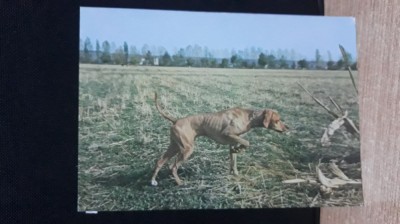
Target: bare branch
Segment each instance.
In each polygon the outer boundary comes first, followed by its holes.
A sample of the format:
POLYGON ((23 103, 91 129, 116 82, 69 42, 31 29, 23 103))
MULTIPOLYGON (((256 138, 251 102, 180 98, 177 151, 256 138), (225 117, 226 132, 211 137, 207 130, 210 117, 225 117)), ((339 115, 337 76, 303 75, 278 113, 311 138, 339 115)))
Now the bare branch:
POLYGON ((282 183, 290 184, 294 184, 307 182, 307 180, 303 179, 292 179, 288 180, 282 181, 282 183))
POLYGON ((317 181, 313 179, 309 178, 305 179, 298 178, 294 179, 286 180, 282 181, 282 183, 289 184, 307 183, 313 184, 317 184, 317 181))
POLYGON ((343 110, 340 106, 341 105, 338 105, 330 96, 329 98, 332 103, 341 114, 344 115, 344 111, 343 110))
POLYGON ((324 147, 327 147, 331 145, 330 139, 333 135, 337 129, 338 130, 345 122, 344 119, 347 115, 347 111, 346 111, 344 116, 336 119, 332 122, 329 124, 327 128, 325 128, 325 131, 320 141, 321 141, 321 145, 324 147))
POLYGON ((340 184, 333 182, 332 179, 327 178, 322 172, 317 165, 316 168, 317 177, 320 183, 325 186, 329 188, 338 188, 340 184))
MULTIPOLYGON (((355 80, 350 67, 349 65, 345 65, 347 66, 347 69, 349 73, 352 83, 357 95, 358 95, 358 90, 355 83, 355 80)), ((344 61, 348 61, 348 57, 346 52, 343 46, 339 45, 340 50, 344 59, 346 60, 344 61)))
MULTIPOLYGON (((348 62, 348 58, 347 53, 344 48, 343 46, 339 45, 340 50, 343 58, 345 62, 348 62)), ((348 66, 348 64, 345 65, 348 66)))
POLYGON ((357 95, 358 95, 358 90, 356 86, 354 77, 351 70, 350 66, 347 67, 349 68, 347 68, 351 79, 352 81, 352 83, 357 95))
POLYGON ((339 168, 334 162, 330 162, 329 165, 329 167, 333 174, 334 174, 340 178, 347 181, 351 180, 339 169, 339 168))
POLYGON ((319 100, 312 95, 307 89, 298 82, 296 83, 311 96, 317 104, 318 104, 322 107, 331 115, 335 118, 341 117, 340 116, 333 112, 319 100))
POLYGON ((360 134, 359 130, 356 126, 353 121, 346 117, 347 118, 344 118, 346 130, 347 130, 351 133, 353 134, 355 133, 360 134))
POLYGON ((347 180, 336 178, 331 179, 326 177, 319 168, 319 166, 316 166, 316 169, 317 177, 320 183, 326 187, 331 188, 338 188, 343 185, 350 184, 357 185, 361 185, 361 182, 359 181, 349 179, 347 180))

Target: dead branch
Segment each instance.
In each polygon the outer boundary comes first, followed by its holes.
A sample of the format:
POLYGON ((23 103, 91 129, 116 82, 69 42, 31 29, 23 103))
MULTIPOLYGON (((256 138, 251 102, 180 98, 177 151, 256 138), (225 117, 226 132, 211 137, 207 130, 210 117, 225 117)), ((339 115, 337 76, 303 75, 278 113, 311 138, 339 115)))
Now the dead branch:
POLYGON ((327 112, 335 118, 341 117, 332 111, 326 106, 318 99, 311 94, 305 87, 298 82, 296 83, 311 96, 315 102, 325 109, 327 112))
POLYGON ((333 179, 330 179, 325 176, 319 168, 320 167, 316 166, 316 171, 319 182, 323 185, 329 188, 337 188, 341 185, 345 184, 343 180, 341 183, 334 182, 333 179))
POLYGON ((355 133, 360 134, 359 130, 356 126, 353 121, 346 117, 344 118, 345 122, 345 126, 347 131, 353 134, 355 133))
POLYGON ((282 181, 282 183, 290 184, 303 183, 308 181, 304 179, 303 179, 292 179, 288 180, 282 181))
POLYGON ((329 165, 329 167, 333 174, 334 174, 340 178, 344 180, 350 181, 348 180, 350 180, 339 168, 334 162, 330 162, 329 165))
POLYGON ((298 82, 296 83, 312 97, 315 102, 326 110, 329 114, 335 118, 335 120, 326 128, 324 133, 321 139, 321 142, 322 146, 327 147, 325 146, 330 146, 330 138, 334 133, 337 129, 338 129, 343 125, 344 125, 347 131, 352 134, 359 134, 359 130, 358 129, 352 120, 347 117, 348 113, 348 112, 343 110, 341 106, 331 97, 329 97, 329 98, 331 102, 341 114, 341 115, 338 114, 329 109, 328 107, 323 104, 321 100, 318 99, 314 96, 302 85, 298 82))
POLYGON ((294 179, 286 180, 282 181, 282 183, 289 184, 307 183, 315 184, 317 183, 316 180, 308 178, 307 179, 303 179, 297 178, 298 179, 294 179))
POLYGON ((335 132, 337 130, 345 123, 344 118, 346 118, 348 113, 345 111, 343 116, 336 119, 332 122, 329 124, 327 128, 325 128, 325 131, 321 139, 321 142, 322 146, 326 147, 331 145, 330 139, 331 137, 335 132))
MULTIPOLYGON (((349 65, 345 65, 347 66, 347 69, 349 73, 352 83, 357 95, 358 95, 358 90, 356 86, 354 77, 352 73, 351 68, 349 65)), ((348 57, 346 52, 343 46, 339 45, 340 50, 345 61, 348 61, 348 57)))
POLYGON ((318 179, 321 184, 329 188, 338 188, 343 185, 350 184, 361 185, 361 182, 349 179, 347 180, 336 178, 331 179, 326 177, 319 168, 319 166, 316 166, 316 170, 318 179))
POLYGON ((331 102, 342 115, 344 115, 344 112, 342 108, 329 96, 329 98, 331 102))

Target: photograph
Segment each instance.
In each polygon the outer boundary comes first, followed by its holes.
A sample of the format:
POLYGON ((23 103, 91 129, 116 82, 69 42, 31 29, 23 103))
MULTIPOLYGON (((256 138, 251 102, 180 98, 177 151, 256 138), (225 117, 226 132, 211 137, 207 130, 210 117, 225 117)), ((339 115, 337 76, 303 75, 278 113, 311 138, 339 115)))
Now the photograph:
POLYGON ((357 52, 356 35, 356 20, 352 17, 304 16, 267 14, 207 12, 92 7, 80 7, 79 50, 78 179, 77 211, 140 211, 163 210, 291 208, 359 206, 363 204, 361 172, 358 88, 357 52))

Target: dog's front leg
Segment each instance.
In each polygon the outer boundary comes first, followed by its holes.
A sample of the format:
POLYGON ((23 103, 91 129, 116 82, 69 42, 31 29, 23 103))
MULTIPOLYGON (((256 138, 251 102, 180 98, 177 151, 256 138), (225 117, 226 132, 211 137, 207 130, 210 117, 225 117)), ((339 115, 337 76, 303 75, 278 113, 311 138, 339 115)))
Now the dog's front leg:
POLYGON ((229 140, 232 144, 230 147, 230 157, 231 173, 232 173, 237 176, 239 174, 237 168, 237 153, 242 151, 246 148, 249 147, 250 143, 246 140, 238 136, 233 134, 229 134, 229 130, 227 129, 224 134, 225 134, 227 140, 229 140))
POLYGON ((239 143, 234 146, 231 146, 231 151, 232 149, 233 153, 242 153, 247 147, 239 143))
POLYGON ((229 140, 230 138, 230 140, 239 144, 238 147, 241 147, 248 148, 250 145, 249 141, 246 140, 236 135, 232 134, 227 134, 229 135, 226 135, 229 140))
POLYGON ((230 173, 235 175, 235 176, 239 175, 237 168, 237 149, 236 149, 237 147, 233 145, 231 145, 230 148, 230 173))

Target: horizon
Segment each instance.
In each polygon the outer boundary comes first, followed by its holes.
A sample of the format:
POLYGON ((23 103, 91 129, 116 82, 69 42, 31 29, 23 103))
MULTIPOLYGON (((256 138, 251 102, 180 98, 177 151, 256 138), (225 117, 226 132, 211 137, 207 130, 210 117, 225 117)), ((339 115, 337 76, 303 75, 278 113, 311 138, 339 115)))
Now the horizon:
MULTIPOLYGON (((148 49, 152 48, 158 51, 162 46, 171 55, 189 46, 198 46, 213 53, 216 58, 225 58, 233 52, 246 51, 259 52, 277 55, 278 54, 292 55, 285 60, 296 60, 305 59, 311 61, 315 59, 316 49, 320 52, 323 61, 328 61, 328 52, 330 52, 332 60, 336 61, 342 57, 339 48, 339 44, 345 47, 346 51, 351 54, 353 60, 357 61, 355 19, 351 17, 294 16, 286 15, 196 12, 160 10, 127 9, 109 8, 80 7, 80 38, 83 42, 86 38, 90 38, 94 50, 97 39, 101 43, 107 40, 114 48, 122 46, 126 41, 131 51, 131 46, 135 46, 138 52, 142 51, 143 46, 147 45, 148 49)), ((155 55, 156 51, 151 53, 155 55)))

